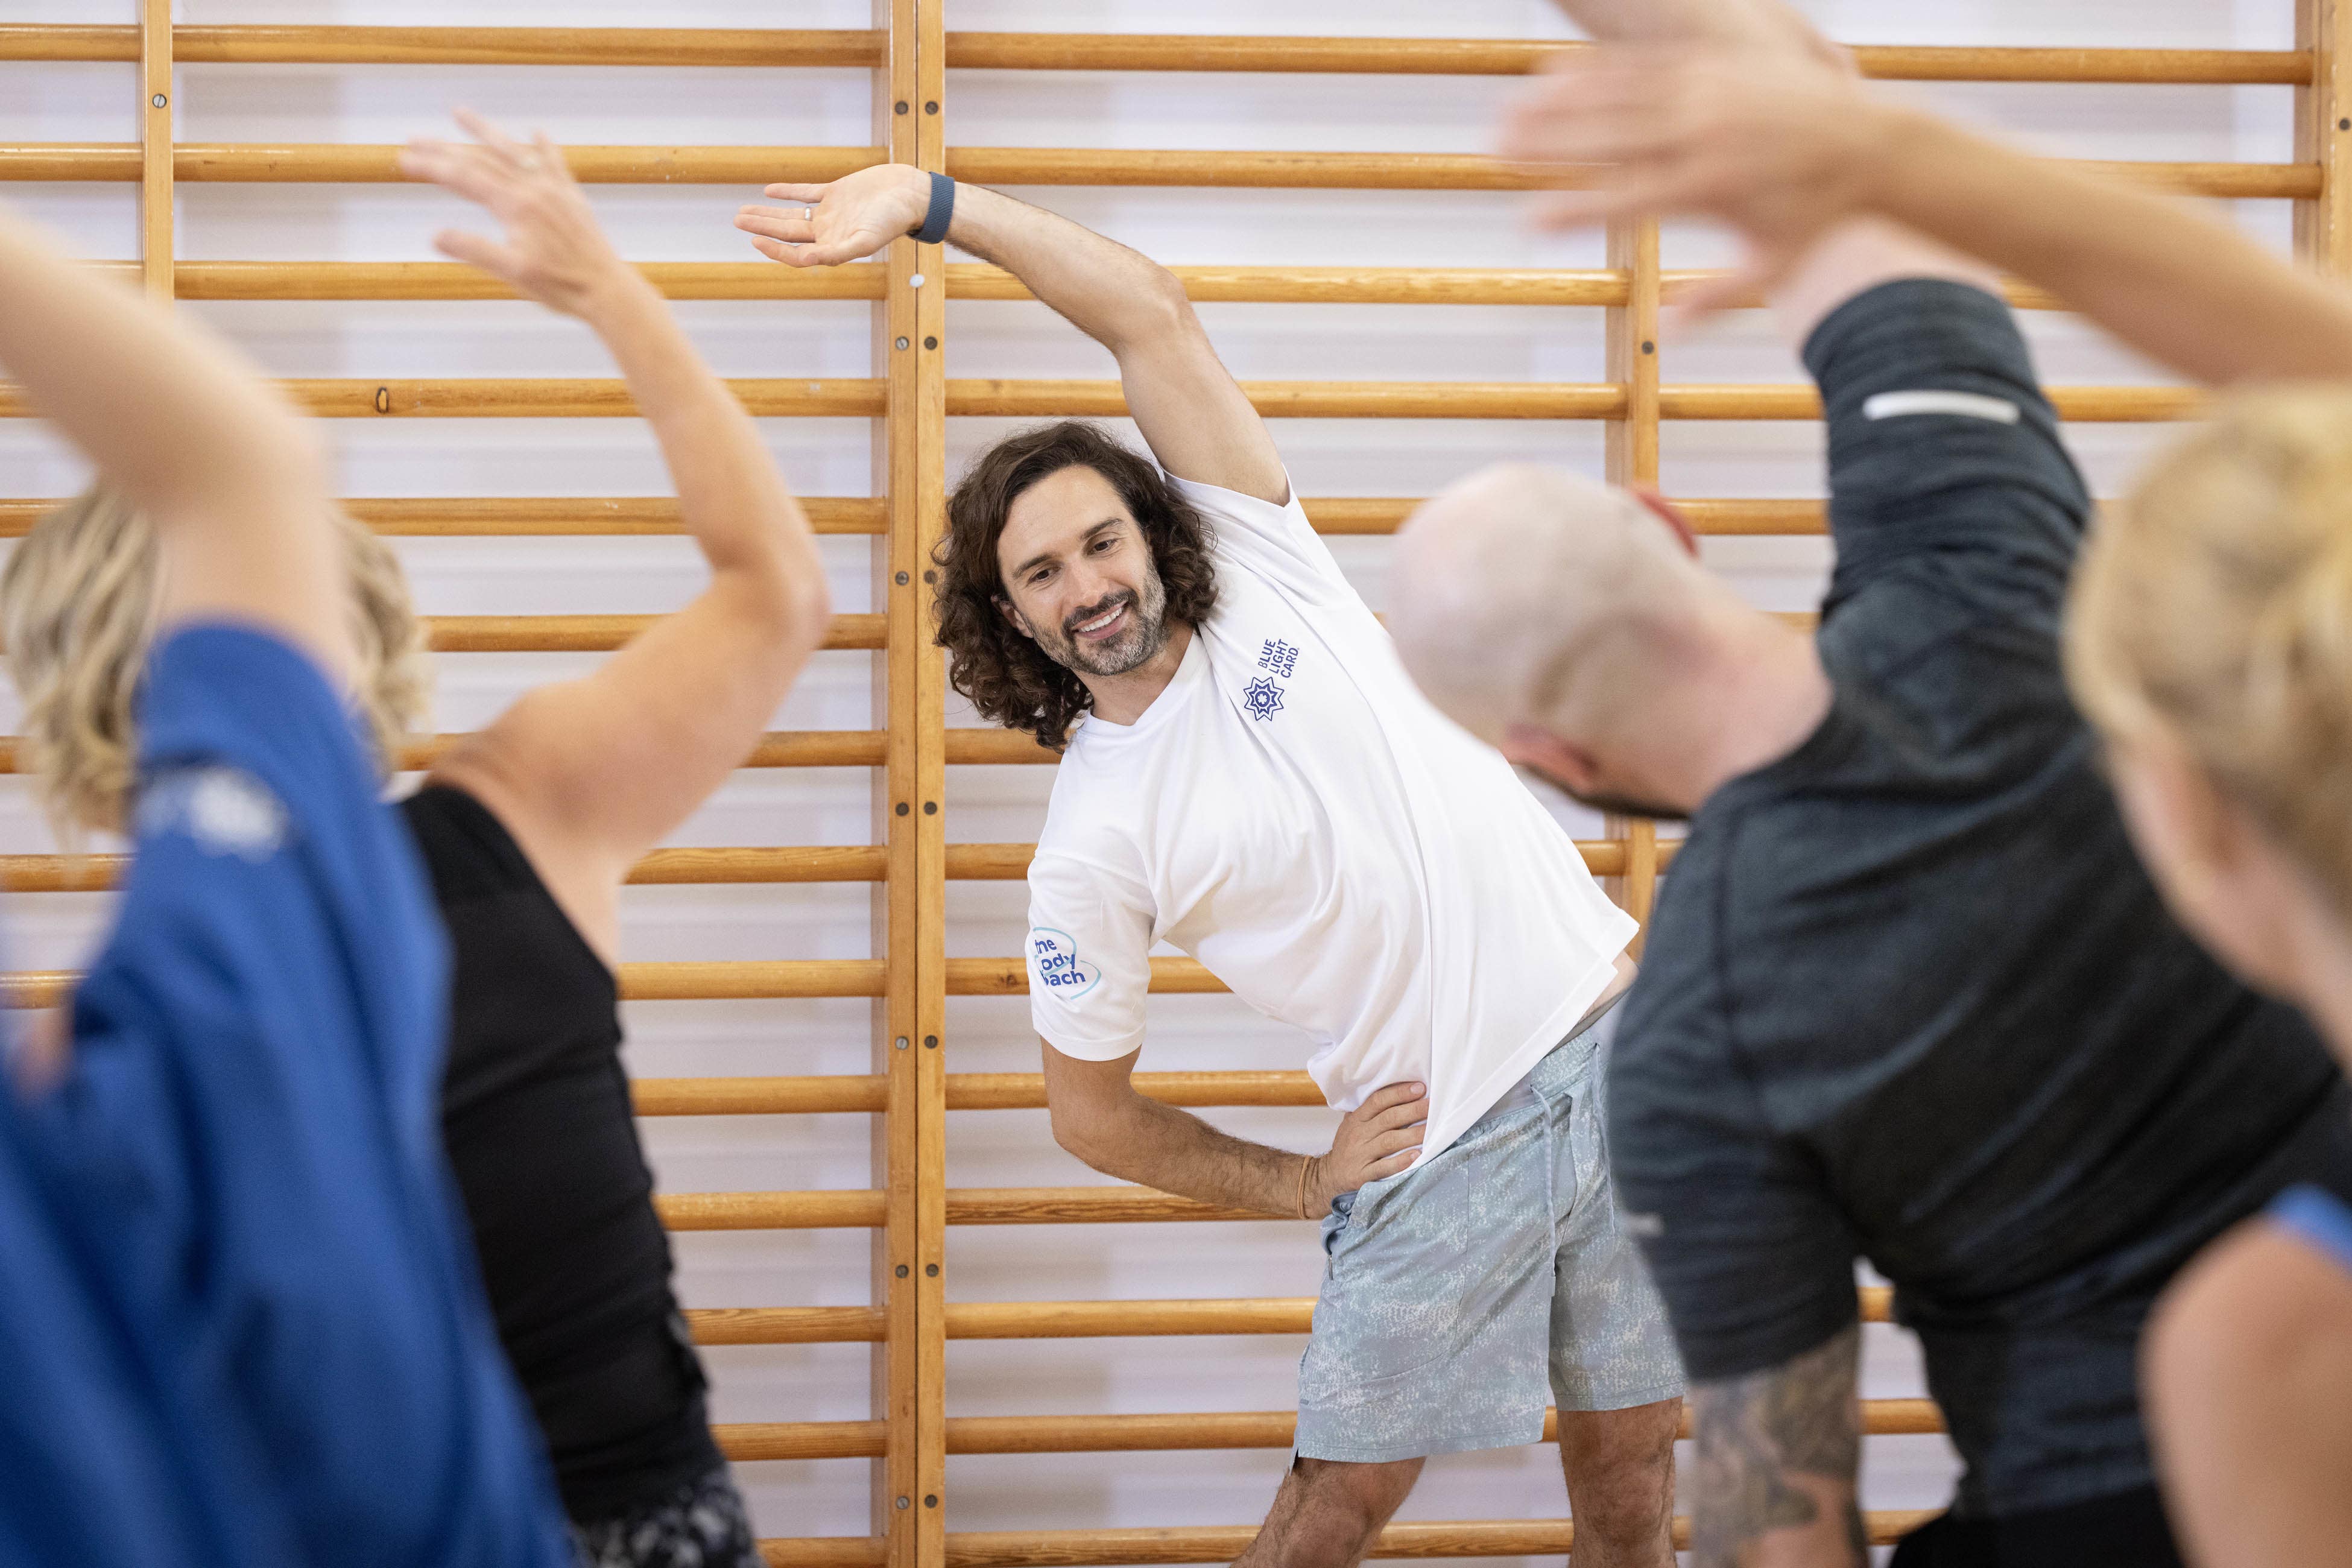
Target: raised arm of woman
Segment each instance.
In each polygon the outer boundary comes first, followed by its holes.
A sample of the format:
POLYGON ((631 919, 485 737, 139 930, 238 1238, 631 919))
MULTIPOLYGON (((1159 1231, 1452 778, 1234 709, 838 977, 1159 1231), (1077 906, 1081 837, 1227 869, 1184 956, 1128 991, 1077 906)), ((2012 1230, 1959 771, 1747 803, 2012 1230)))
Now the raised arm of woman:
POLYGON ((328 520, 331 500, 323 455, 306 421, 225 342, 65 257, 28 224, 0 207, 0 365, 119 490, 153 521, 162 552, 161 626, 205 616, 241 620, 286 636, 320 662, 338 684, 348 684, 353 666, 351 634, 340 608, 343 569, 328 520))
POLYGON ((655 429, 680 500, 682 518, 711 567, 710 584, 683 610, 664 618, 589 676, 531 691, 436 771, 481 798, 504 822, 575 921, 609 961, 616 946, 617 886, 630 866, 688 816, 742 762, 826 629, 830 603, 810 528, 740 403, 702 361, 655 289, 614 252, 553 144, 516 142, 477 117, 460 114, 474 142, 415 142, 404 155, 404 171, 481 203, 505 227, 503 241, 453 231, 436 238, 443 252, 482 268, 531 299, 587 321, 615 357, 639 409, 655 429))

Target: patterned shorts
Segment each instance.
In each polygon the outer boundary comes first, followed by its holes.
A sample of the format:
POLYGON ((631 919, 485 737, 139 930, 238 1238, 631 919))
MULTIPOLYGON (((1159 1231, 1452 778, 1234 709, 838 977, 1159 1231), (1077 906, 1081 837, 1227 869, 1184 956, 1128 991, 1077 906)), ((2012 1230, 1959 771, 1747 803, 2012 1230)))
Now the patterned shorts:
POLYGON ((653 1502, 591 1524, 573 1523, 572 1533, 583 1568, 761 1568, 761 1560, 741 1497, 723 1463, 653 1502))
POLYGON ((1554 1049, 1454 1144, 1409 1171, 1338 1198, 1322 1226, 1328 1266, 1300 1373, 1297 1455, 1366 1464, 1533 1442, 1540 1436, 1548 1390, 1562 1410, 1621 1409, 1678 1396, 1684 1378, 1663 1305, 1617 1210, 1606 1162, 1599 1043, 1589 1030, 1554 1049))

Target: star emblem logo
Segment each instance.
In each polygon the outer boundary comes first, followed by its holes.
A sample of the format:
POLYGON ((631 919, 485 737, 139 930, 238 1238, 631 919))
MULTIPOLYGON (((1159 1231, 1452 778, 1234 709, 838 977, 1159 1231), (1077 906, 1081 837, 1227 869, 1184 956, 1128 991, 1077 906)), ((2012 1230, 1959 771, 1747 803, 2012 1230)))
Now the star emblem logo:
POLYGON ((1243 694, 1244 705, 1254 719, 1266 721, 1283 709, 1284 688, 1270 679, 1262 677, 1247 682, 1243 694))

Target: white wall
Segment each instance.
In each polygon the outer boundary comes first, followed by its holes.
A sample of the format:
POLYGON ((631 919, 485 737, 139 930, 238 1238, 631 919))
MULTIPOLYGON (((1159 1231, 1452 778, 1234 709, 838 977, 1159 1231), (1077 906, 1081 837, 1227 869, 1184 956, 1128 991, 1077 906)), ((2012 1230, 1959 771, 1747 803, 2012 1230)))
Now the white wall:
MULTIPOLYGON (((865 71, 189 66, 179 72, 182 139, 388 142, 438 129, 456 102, 582 142, 868 143, 870 85, 865 71)), ((946 100, 950 144, 1478 151, 1506 85, 1486 79, 955 72, 946 100)), ((1598 242, 1531 238, 1512 196, 1475 193, 1045 190, 1023 193, 1172 263, 1598 266, 1598 242)), ((1243 377, 1601 381, 1601 313, 1512 308, 1209 305, 1202 315, 1243 377)), ((1302 1226, 1168 1226, 951 1230, 947 1289, 954 1300, 1312 1293, 1320 1258, 1302 1226)), ((285 375, 609 374, 585 331, 514 302, 188 305, 285 375)), ((1267 1409, 1292 1399, 1298 1338, 956 1342, 948 1360, 952 1415, 1267 1409)), ((347 495, 631 494, 666 489, 656 454, 637 421, 478 420, 330 424, 347 495)), ((1231 1523, 1258 1519, 1285 1462, 1274 1452, 953 1458, 946 1499, 950 1530, 1231 1523)), ((2055 153, 2113 158, 2284 160, 2291 154, 2287 89, 2010 86, 1903 89, 2055 153)), ((2282 47, 2292 43, 2291 0, 1816 0, 1811 9, 1843 41, 2282 47)), ((700 573, 684 540, 400 540, 426 612, 659 611, 683 602, 700 573)), ((1239 0, 956 0, 951 28, 1558 36, 1565 30, 1539 0, 1297 0, 1277 8, 1239 0)), ((400 187, 183 185, 177 201, 184 258, 423 259, 435 227, 471 218, 440 193, 400 187)), ((1423 494, 1487 458, 1538 455, 1599 470, 1599 426, 1545 423, 1286 421, 1276 431, 1305 495, 1423 494)), ((864 888, 634 889, 624 906, 629 959, 867 956, 864 888)), ((867 1071, 866 1004, 822 1002, 632 1004, 630 1066, 646 1075, 867 1071)), ((865 26, 862 0, 571 0, 559 18, 529 0, 182 0, 181 21, 865 26)), ((865 1117, 655 1121, 645 1136, 669 1190, 866 1186, 865 1117)), ((863 1303, 867 1237, 861 1232, 680 1236, 681 1294, 692 1307, 863 1303)), ((724 374, 868 374, 866 305, 688 303, 678 309, 724 374)), ((864 842, 870 776, 862 769, 743 773, 675 838, 683 845, 864 842)), ((864 1346, 713 1349, 719 1420, 862 1419, 868 1412, 864 1346)), ((1820 439, 1807 425, 1686 424, 1664 431, 1664 485, 1685 495, 1819 495, 1820 439)), ((0 141, 131 141, 137 81, 129 66, 0 64, 0 141)), ((1108 358, 1032 304, 951 304, 950 375, 1109 375, 1108 358)), ((644 259, 749 259, 727 218, 752 189, 599 187, 594 200, 628 255, 644 259)), ((1557 1516, 1564 1495, 1548 1454, 1535 1448, 1433 1460, 1404 1519, 1557 1516)), ((1158 1001, 1147 1068, 1298 1067, 1306 1046, 1224 996, 1158 1001)), ((762 1534, 859 1534, 867 1527, 864 1462, 742 1466, 762 1534)), ((1093 1179, 1052 1146, 1042 1112, 969 1112, 950 1121, 952 1185, 1062 1184, 1093 1179)), ((1034 839, 1051 778, 1042 768, 963 768, 950 780, 951 840, 1034 839)), ((796 487, 812 495, 866 492, 871 437, 864 420, 764 421, 765 434, 796 487)), ((1662 346, 1668 382, 1796 381, 1799 369, 1758 314, 1662 346)), ((1821 592, 1828 552, 1818 540, 1715 540, 1706 553, 1764 605, 1806 607, 1821 592)), ((134 190, 67 184, 6 192, 94 257, 135 253, 134 190)), ((442 661, 439 722, 471 728, 526 687, 581 665, 569 656, 466 656, 442 661)), ((950 1071, 1035 1070, 1023 1000, 950 1001, 950 1071)), ((1877 1509, 1939 1504, 1953 1468, 1940 1437, 1872 1438, 1864 1500, 1877 1509)), ((11 964, 70 963, 103 911, 97 899, 55 895, 10 901, 11 964)), ((866 728, 868 654, 821 654, 777 728, 866 728)), ((1011 954, 1024 930, 1019 884, 950 884, 950 955, 1011 954)), ((2053 383, 2141 380, 2143 366, 2071 320, 2035 316, 2028 328, 2053 383)), ((37 426, 0 421, 0 495, 62 494, 79 469, 37 426)), ((2160 429, 2088 426, 2072 433, 2098 491, 2108 494, 2160 429)), ((1328 1112, 1231 1110, 1212 1119, 1243 1134, 1304 1148, 1328 1139, 1328 1112)), ((1922 1393, 1908 1336, 1868 1330, 1868 1395, 1922 1393)), ((130 21, 131 0, 10 0, 9 20, 130 21)), ((868 609, 866 540, 825 542, 838 608, 868 609)), ((0 850, 50 847, 20 782, 0 780, 0 850)), ((1340 560, 1379 605, 1387 542, 1339 540, 1340 560)), ((1665 265, 1703 265, 1727 254, 1716 236, 1673 229, 1665 265)), ((951 471, 1004 426, 964 419, 950 428, 951 471)), ((2286 205, 2250 203, 2244 219, 2283 246, 2286 205)))

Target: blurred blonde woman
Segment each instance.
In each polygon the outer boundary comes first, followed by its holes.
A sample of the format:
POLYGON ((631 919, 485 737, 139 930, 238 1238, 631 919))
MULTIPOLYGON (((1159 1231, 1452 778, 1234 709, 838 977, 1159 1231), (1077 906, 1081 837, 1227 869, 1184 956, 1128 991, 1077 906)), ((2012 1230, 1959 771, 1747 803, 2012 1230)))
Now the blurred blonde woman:
MULTIPOLYGON (((2039 284, 2154 359, 2207 384, 2274 384, 2226 396, 2209 423, 2168 450, 2091 532, 2074 581, 2064 641, 2071 689, 2100 734, 2134 843, 2179 922, 2244 981, 2303 1007, 2340 1062, 2352 1064, 2352 297, 2166 197, 2029 158, 1822 69, 1719 50, 1600 50, 1532 89, 1513 114, 1505 152, 1528 162, 1610 165, 1595 189, 1548 197, 1550 216, 1570 225, 1634 212, 1712 214, 1747 238, 1750 265, 1712 299, 1783 278, 1834 227, 1859 216, 1889 218, 2039 284)), ((2189 1557, 2209 1568, 2342 1562, 2352 1556, 2352 1214, 2343 1191, 2299 1185, 2210 1247, 2169 1288, 2140 1346, 2142 1379, 2168 1509, 2189 1557)), ((2278 1088, 2247 1059, 2234 1089, 2248 1102, 2278 1088)))
MULTIPOLYGON (((2072 687, 2105 740, 2116 784, 2138 847, 2182 922, 2242 978, 2303 1006, 2341 1060, 2352 1065, 2352 384, 2298 385, 2242 394, 2151 468, 2093 538, 2075 583, 2067 641, 2072 687)), ((2172 1289, 2144 1349, 2145 1376, 2175 1509, 2212 1563, 2332 1562, 2352 1550, 2352 1211, 2337 1194, 2312 1185, 2289 1190, 2268 1213, 2214 1246, 2172 1289)))
MULTIPOLYGON (((438 247, 594 329, 616 359, 668 462, 685 524, 711 566, 708 589, 583 679, 538 688, 436 764, 402 809, 429 870, 455 957, 449 1051, 441 1093, 442 1125, 502 1341, 538 1418, 583 1557, 596 1568, 749 1568, 759 1557, 740 1498, 707 1426, 704 1376, 670 1292, 671 1255, 655 1210, 623 1070, 616 979, 619 889, 630 867, 695 810, 748 753, 827 627, 827 595, 811 531, 742 408, 701 361, 656 291, 614 254, 554 146, 514 142, 477 118, 460 114, 475 142, 412 142, 404 169, 483 205, 504 226, 503 240, 445 232, 438 247)), ((103 489, 43 520, 0 576, 0 624, 26 709, 26 752, 54 815, 69 828, 120 828, 125 817, 138 680, 155 626, 156 540, 137 506, 103 489)), ((357 702, 388 762, 422 714, 421 635, 396 562, 379 540, 345 518, 337 531, 352 594, 343 619, 358 652, 357 702)))

